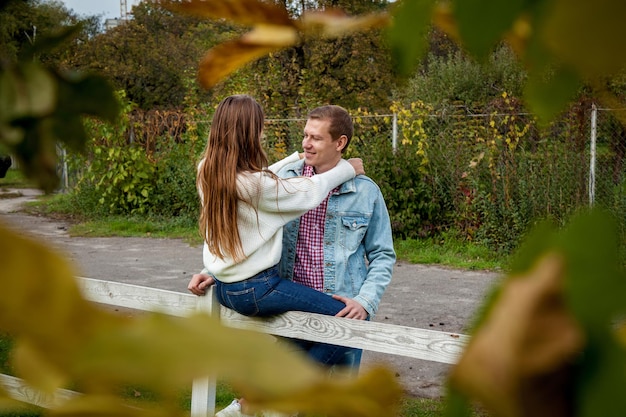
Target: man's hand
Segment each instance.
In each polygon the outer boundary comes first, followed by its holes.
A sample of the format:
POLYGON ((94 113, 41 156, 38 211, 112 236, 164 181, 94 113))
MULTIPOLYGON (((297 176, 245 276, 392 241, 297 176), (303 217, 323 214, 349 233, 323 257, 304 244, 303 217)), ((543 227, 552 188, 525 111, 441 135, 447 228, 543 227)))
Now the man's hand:
POLYGON ((361 159, 359 158, 352 158, 348 159, 348 161, 352 166, 354 169, 356 173, 356 175, 364 175, 365 173, 363 163, 361 159))
POLYGON ((206 289, 211 285, 215 284, 215 279, 211 275, 205 274, 194 274, 188 285, 188 290, 194 294, 200 296, 205 295, 206 289))
POLYGON ((337 313, 334 317, 343 317, 361 320, 367 319, 368 315, 367 311, 363 307, 363 306, 354 300, 350 298, 337 295, 332 295, 333 298, 342 302, 347 306, 337 313))

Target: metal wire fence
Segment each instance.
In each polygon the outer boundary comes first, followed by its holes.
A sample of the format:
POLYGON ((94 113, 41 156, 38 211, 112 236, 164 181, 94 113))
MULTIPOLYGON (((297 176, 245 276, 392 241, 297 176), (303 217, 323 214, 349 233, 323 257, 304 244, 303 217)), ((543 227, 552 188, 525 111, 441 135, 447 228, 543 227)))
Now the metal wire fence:
MULTIPOLYGON (((368 173, 379 185, 385 195, 396 234, 405 237, 419 237, 431 235, 443 230, 453 230, 463 238, 488 244, 497 250, 509 250, 516 246, 527 231, 539 221, 548 220, 563 226, 575 212, 593 205, 609 209, 618 221, 622 236, 626 230, 626 194, 624 158, 626 154, 626 131, 619 118, 626 115, 626 109, 603 109, 584 105, 574 107, 549 125, 540 125, 532 115, 525 113, 507 113, 469 114, 462 108, 451 108, 439 114, 400 113, 383 115, 354 115, 355 133, 348 156, 359 156, 365 160, 368 173), (592 132, 592 121, 595 117, 595 128, 592 132)), ((269 120, 268 130, 280 133, 267 135, 268 146, 275 159, 299 148, 304 119, 269 120)))
POLYGON ((626 131, 624 125, 620 120, 626 120, 626 109, 611 109, 599 108, 594 105, 591 110, 590 131, 590 161, 589 184, 589 203, 607 208, 623 215, 626 202, 626 191, 624 158, 626 154, 626 131))
MULTIPOLYGON (((587 103, 571 108, 554 122, 541 126, 531 114, 496 112, 470 115, 463 107, 451 107, 437 114, 426 108, 412 105, 384 115, 354 111, 355 134, 346 157, 357 156, 363 158, 367 173, 381 188, 389 209, 395 234, 400 237, 418 238, 435 235, 443 231, 452 231, 462 238, 491 245, 495 250, 509 250, 515 247, 531 226, 545 219, 562 226, 575 212, 593 205, 609 209, 618 221, 621 235, 626 236, 626 194, 624 158, 626 154, 626 109, 603 109, 587 103)), ((271 161, 301 149, 301 138, 306 119, 279 119, 270 117, 267 121, 264 140, 271 161)), ((204 145, 210 122, 189 122, 176 138, 161 139, 184 142, 193 132, 196 152, 204 145)), ((77 175, 67 174, 67 160, 61 159, 63 184, 73 184, 77 175)), ((162 146, 153 138, 146 141, 146 152, 156 148, 175 149, 176 145, 162 146)), ((134 139, 136 146, 141 137, 136 128, 134 139)), ((168 160, 162 154, 156 161, 168 160)))

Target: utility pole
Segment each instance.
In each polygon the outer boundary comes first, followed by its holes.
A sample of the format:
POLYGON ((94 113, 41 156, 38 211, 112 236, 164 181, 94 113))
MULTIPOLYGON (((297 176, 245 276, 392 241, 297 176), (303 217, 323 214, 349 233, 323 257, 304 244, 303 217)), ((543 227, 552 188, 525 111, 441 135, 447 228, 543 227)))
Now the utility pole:
POLYGON ((120 17, 122 21, 126 21, 127 19, 127 0, 120 0, 120 17))

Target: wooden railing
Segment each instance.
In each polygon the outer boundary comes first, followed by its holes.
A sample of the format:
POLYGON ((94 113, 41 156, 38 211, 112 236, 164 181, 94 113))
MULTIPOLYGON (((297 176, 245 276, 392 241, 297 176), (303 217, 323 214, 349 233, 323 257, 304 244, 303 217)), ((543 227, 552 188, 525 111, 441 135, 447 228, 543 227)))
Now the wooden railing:
MULTIPOLYGON (((243 316, 218 304, 211 289, 205 297, 121 283, 85 278, 79 278, 85 298, 94 302, 144 311, 155 311, 175 316, 186 316, 199 311, 219 316, 225 326, 249 329, 274 335, 335 344, 372 351, 449 364, 455 364, 468 341, 468 335, 430 330, 376 322, 347 319, 302 312, 290 312, 270 318, 259 319, 243 316)), ((0 374, 0 383, 14 399, 48 408, 59 402, 81 394, 68 390, 58 390, 54 396, 46 396, 29 387, 21 379, 0 374)), ((214 416, 216 381, 214 377, 197 379, 193 382, 191 402, 191 416, 196 417, 214 416)))

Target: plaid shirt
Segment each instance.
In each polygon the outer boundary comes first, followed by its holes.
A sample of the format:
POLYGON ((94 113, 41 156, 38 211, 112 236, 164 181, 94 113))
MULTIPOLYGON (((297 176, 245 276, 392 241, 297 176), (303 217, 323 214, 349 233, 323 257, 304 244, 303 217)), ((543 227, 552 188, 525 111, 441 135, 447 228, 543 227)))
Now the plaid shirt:
MULTIPOLYGON (((311 210, 301 216, 298 237, 296 245, 296 253, 293 280, 304 285, 315 289, 319 291, 323 291, 324 274, 323 269, 324 227, 328 201, 330 195, 338 191, 340 187, 336 187, 317 208, 311 210)), ((305 165, 302 175, 307 177, 311 177, 315 174, 312 166, 305 165)))

